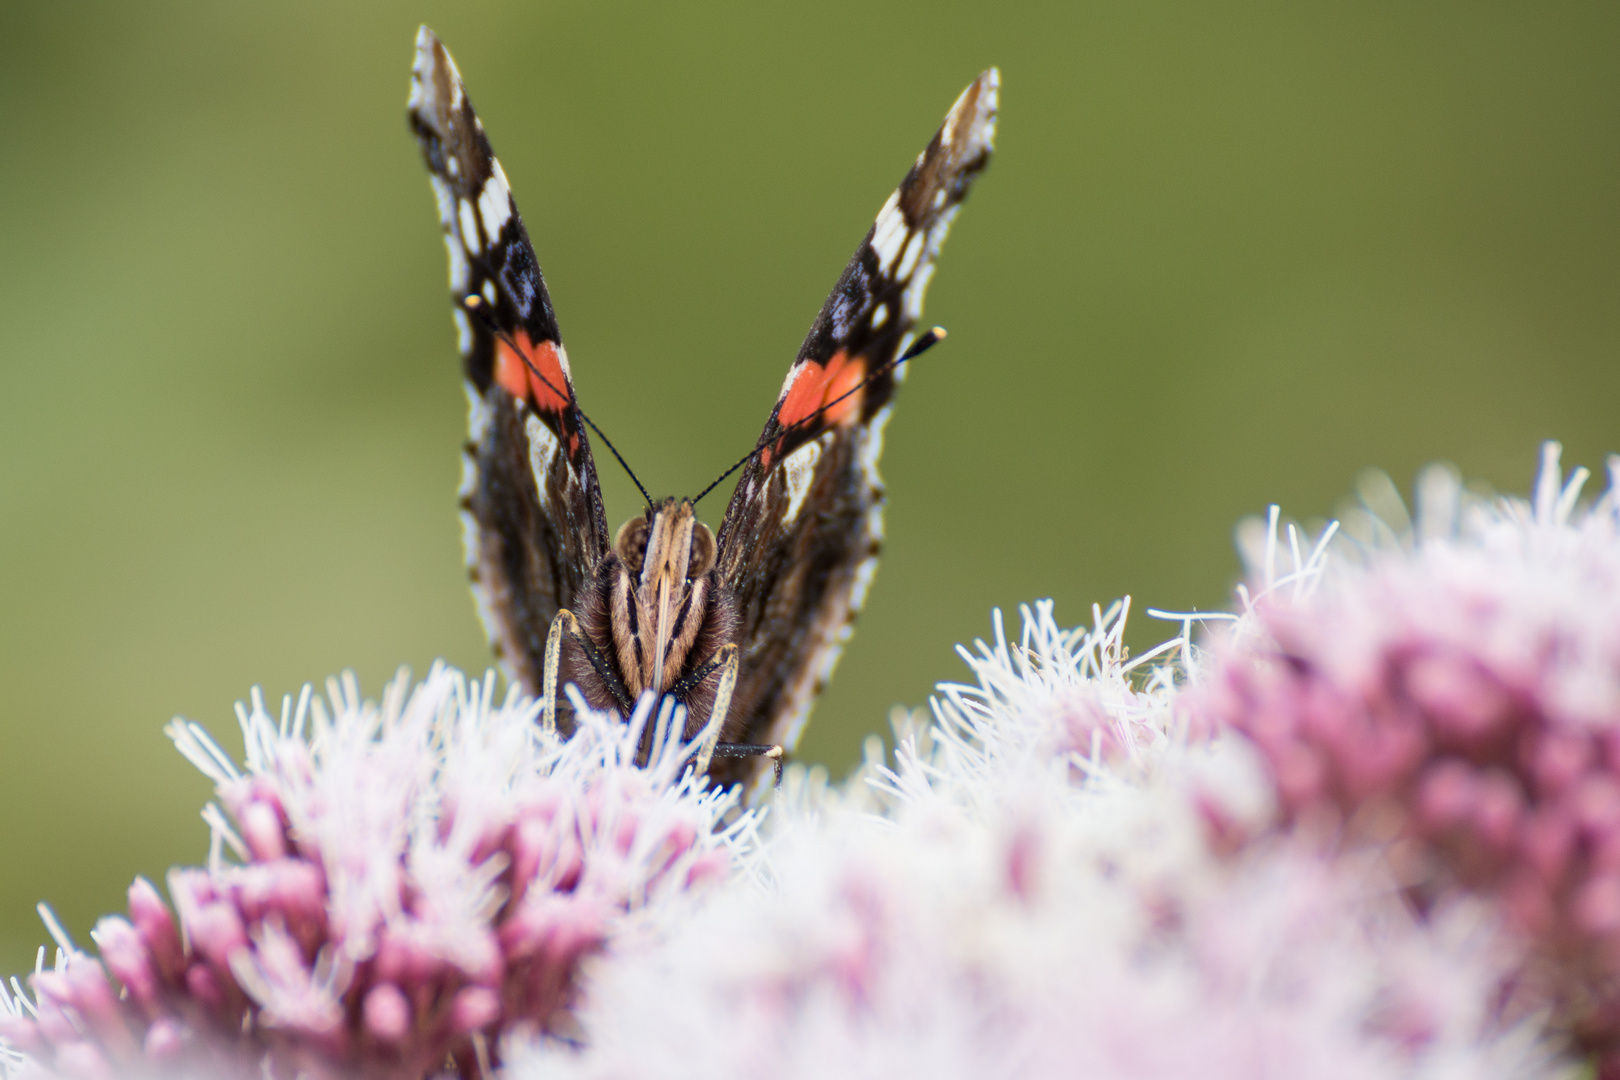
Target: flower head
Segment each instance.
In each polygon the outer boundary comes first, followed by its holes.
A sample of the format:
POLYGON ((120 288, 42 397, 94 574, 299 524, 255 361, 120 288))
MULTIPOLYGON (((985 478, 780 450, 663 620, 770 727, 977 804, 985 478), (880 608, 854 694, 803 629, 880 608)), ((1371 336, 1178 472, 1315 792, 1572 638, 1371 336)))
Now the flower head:
POLYGON ((1311 848, 1284 840, 1228 858, 1209 847, 1197 791, 1259 789, 1258 763, 1232 735, 1189 744, 1174 706, 1186 670, 1123 658, 1123 605, 1100 613, 1093 629, 1059 630, 1048 602, 1026 610, 1019 641, 1001 635, 968 655, 977 684, 943 687, 930 725, 902 717, 893 766, 874 756, 844 791, 794 772, 765 827, 764 887, 740 877, 720 886, 691 916, 648 947, 593 966, 580 1050, 536 1043, 508 1057, 513 1077, 917 1077, 1450 1076, 1527 1070, 1544 1061, 1531 1029, 1496 1026, 1490 990, 1511 959, 1480 909, 1456 906, 1427 926, 1413 919, 1375 869, 1325 860, 1311 848))
POLYGON ((1307 551, 1273 525, 1263 533, 1256 590, 1206 649, 1190 633, 1132 660, 1122 645, 1128 601, 1094 612, 1091 627, 1061 630, 1048 601, 1024 610, 1022 632, 963 650, 973 681, 941 686, 930 717, 897 710, 893 759, 873 740, 865 764, 842 786, 795 766, 763 817, 693 778, 673 715, 596 716, 577 701, 578 731, 567 744, 535 726, 533 705, 438 667, 417 687, 402 678, 373 706, 348 681, 271 719, 258 697, 240 713, 247 750, 240 767, 194 724, 170 726, 178 747, 216 782, 208 865, 171 873, 168 903, 143 879, 130 889, 129 914, 97 925, 100 962, 77 950, 50 918, 59 959, 0 1001, 0 1070, 30 1063, 81 1076, 148 1070, 206 1076, 351 1076, 411 1080, 443 1072, 579 1078, 869 1076, 1553 1077, 1569 1073, 1564 1051, 1620 1047, 1620 618, 1620 507, 1614 490, 1586 508, 1550 455, 1533 503, 1469 501, 1449 473, 1430 473, 1414 528, 1376 531, 1358 553, 1327 534, 1307 551), (647 724, 656 725, 650 764, 635 765, 647 724))
POLYGON ((93 932, 102 963, 75 949, 60 930, 58 963, 33 975, 31 1003, 19 990, 0 1029, 11 1043, 60 1073, 101 1076, 110 1068, 154 1068, 207 1075, 423 1076, 450 1065, 468 1075, 485 1066, 508 1033, 569 1032, 582 961, 643 930, 661 908, 686 904, 695 886, 725 875, 754 818, 746 813, 723 825, 735 798, 707 790, 686 765, 692 748, 665 737, 647 768, 635 764, 646 707, 628 723, 581 708, 577 734, 564 744, 535 725, 535 707, 514 694, 496 704, 490 678, 476 685, 438 665, 419 686, 396 678, 378 705, 362 700, 352 678, 329 684, 329 705, 308 695, 272 719, 259 696, 239 712, 247 758, 239 768, 198 726, 176 720, 169 730, 179 749, 215 782, 219 802, 205 810, 214 841, 209 865, 170 873, 171 910, 145 878, 130 887, 129 918, 105 917, 93 932))
POLYGON ((1292 820, 1341 823, 1351 839, 1396 840, 1388 850, 1413 895, 1425 903, 1459 885, 1498 902, 1511 921, 1537 942, 1540 978, 1581 1041, 1603 1048, 1620 1042, 1620 840, 1620 458, 1610 459, 1610 490, 1584 509, 1578 502, 1585 470, 1562 482, 1556 444, 1548 444, 1534 501, 1468 499, 1447 471, 1426 474, 1415 528, 1403 537, 1390 530, 1357 559, 1334 559, 1312 588, 1272 590, 1254 605, 1252 621, 1224 641, 1193 712, 1246 734, 1261 751, 1285 814, 1292 820))

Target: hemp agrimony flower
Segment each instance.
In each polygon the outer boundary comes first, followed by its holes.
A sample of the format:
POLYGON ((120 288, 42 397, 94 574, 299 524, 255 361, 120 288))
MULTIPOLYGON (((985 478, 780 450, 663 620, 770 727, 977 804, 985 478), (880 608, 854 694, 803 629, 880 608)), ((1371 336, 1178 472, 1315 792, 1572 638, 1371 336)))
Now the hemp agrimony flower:
POLYGON ((1609 459, 1609 488, 1588 506, 1579 502, 1586 471, 1562 480, 1557 444, 1547 444, 1533 500, 1471 498, 1446 470, 1431 470, 1421 482, 1417 519, 1400 532, 1372 521, 1358 557, 1332 559, 1311 588, 1272 589, 1253 605, 1252 619, 1220 643, 1201 692, 1188 701, 1193 714, 1244 733, 1259 748, 1286 817, 1340 831, 1346 843, 1383 844, 1409 894, 1421 907, 1459 888, 1488 899, 1535 945, 1531 963, 1516 976, 1517 991, 1554 1002, 1557 1022, 1583 1047, 1614 1056, 1620 1047, 1620 458, 1609 459))
POLYGON ((1620 468, 1611 460, 1609 492, 1583 505, 1580 472, 1564 483, 1551 445, 1532 501, 1473 497, 1444 469, 1424 475, 1414 520, 1393 503, 1306 544, 1272 514, 1235 613, 1183 617, 1182 635, 1133 659, 1123 645, 1129 600, 1093 612, 1090 627, 1062 629, 1049 601, 1023 609, 1021 632, 962 650, 972 681, 940 686, 930 714, 896 711, 893 756, 874 737, 862 768, 840 785, 797 765, 756 810, 696 778, 679 714, 640 705, 628 723, 576 701, 578 731, 564 743, 535 723, 537 704, 437 667, 416 687, 401 677, 374 706, 347 680, 270 716, 258 696, 240 714, 247 750, 239 766, 194 724, 171 725, 176 745, 216 783, 208 865, 170 873, 167 901, 144 879, 130 889, 129 913, 96 926, 99 961, 76 949, 46 911, 59 956, 0 999, 0 1070, 8 1074, 420 1078, 904 1077, 1549 1077, 1620 1074, 1620 468), (651 763, 634 764, 650 724, 651 763))
POLYGON ((207 867, 174 870, 168 880, 172 911, 145 878, 130 887, 129 918, 105 917, 92 932, 107 972, 58 933, 59 960, 32 977, 32 1003, 19 990, 0 1029, 12 1046, 59 1073, 96 1077, 120 1070, 208 1076, 424 1076, 445 1070, 476 1076, 498 1062, 500 1040, 515 1032, 567 1034, 583 961, 657 922, 660 909, 683 906, 693 890, 730 872, 733 851, 754 823, 752 814, 735 815, 732 796, 707 790, 685 766, 693 748, 665 735, 673 720, 642 708, 629 723, 581 708, 574 738, 562 743, 535 724, 535 706, 513 694, 496 704, 492 678, 476 685, 438 665, 415 687, 402 672, 377 705, 363 700, 352 678, 329 684, 327 703, 308 694, 273 718, 258 695, 239 713, 247 759, 240 768, 196 725, 177 720, 169 729, 179 749, 215 782, 219 801, 204 812, 214 839, 207 867), (661 724, 652 762, 644 769, 635 764, 642 729, 649 721, 661 724))

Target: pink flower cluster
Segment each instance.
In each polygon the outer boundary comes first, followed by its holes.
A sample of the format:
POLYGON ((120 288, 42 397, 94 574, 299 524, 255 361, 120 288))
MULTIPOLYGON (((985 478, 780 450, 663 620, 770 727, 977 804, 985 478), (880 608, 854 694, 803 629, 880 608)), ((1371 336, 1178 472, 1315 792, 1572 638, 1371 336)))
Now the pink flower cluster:
POLYGON ((96 926, 100 960, 79 951, 48 915, 59 959, 32 977, 32 996, 0 990, 0 1078, 37 1068, 67 1076, 470 1078, 1077 1076, 1550 1077, 1595 1059, 1605 1080, 1620 1080, 1620 458, 1611 462, 1611 491, 1583 507, 1580 474, 1563 485, 1552 447, 1533 502, 1466 500, 1458 483, 1425 483, 1413 535, 1351 555, 1324 540, 1278 577, 1273 527, 1255 597, 1207 652, 1181 638, 1133 658, 1123 645, 1127 602, 1093 612, 1093 627, 1061 630, 1049 601, 1025 610, 1023 632, 963 651, 975 681, 940 685, 931 715, 897 714, 893 767, 878 746, 846 785, 790 771, 765 822, 695 776, 675 717, 578 715, 568 742, 537 725, 534 706, 437 668, 416 688, 400 678, 375 705, 348 682, 271 718, 258 698, 240 713, 246 751, 240 766, 193 724, 170 725, 179 750, 216 783, 208 865, 170 873, 167 903, 145 879, 130 889, 129 914, 96 926), (635 764, 649 722, 653 760, 635 764))
POLYGON ((728 872, 727 832, 714 828, 729 800, 704 792, 671 752, 647 770, 635 767, 632 724, 588 717, 569 744, 541 734, 523 703, 490 706, 488 685, 469 688, 454 673, 438 668, 408 698, 397 682, 381 710, 361 701, 353 686, 333 686, 334 719, 319 719, 312 737, 270 723, 259 704, 245 720, 250 771, 232 775, 219 749, 186 724, 174 729, 183 751, 213 767, 223 814, 212 814, 216 839, 236 849, 239 859, 170 873, 171 910, 145 878, 129 889, 129 918, 104 917, 94 932, 102 963, 68 947, 56 967, 32 977, 34 1000, 0 1023, 0 1035, 57 1073, 96 1077, 143 1068, 184 1075, 420 1077, 446 1070, 470 1077, 487 1071, 507 1034, 567 1033, 581 961, 627 930, 636 913, 728 872))
POLYGON ((752 1080, 839 1077, 927 1078, 1222 1077, 1353 1080, 1553 1076, 1532 1027, 1497 1024, 1491 991, 1514 958, 1468 904, 1414 918, 1370 861, 1323 859, 1320 847, 1277 836, 1229 855, 1208 849, 1196 793, 1264 784, 1252 755, 1230 734, 1191 746, 1175 733, 1177 680, 1133 677, 1123 645, 1124 605, 1098 614, 1095 630, 1061 631, 1045 601, 1025 609, 1022 633, 1010 641, 997 617, 994 639, 967 653, 976 681, 939 687, 930 724, 919 714, 897 716, 893 767, 877 751, 841 790, 790 771, 772 810, 760 866, 769 890, 735 877, 649 947, 595 967, 578 1015, 586 1039, 577 1053, 542 1045, 508 1057, 507 1080, 616 1080, 658 1077, 752 1080))
POLYGON ((1511 924, 1534 940, 1539 960, 1524 979, 1550 997, 1578 1045, 1609 1053, 1620 1046, 1620 709, 1620 461, 1611 462, 1613 487, 1589 509, 1576 508, 1584 474, 1561 486, 1555 446, 1548 448, 1535 502, 1456 506, 1449 522, 1418 521, 1422 541, 1328 575, 1311 596, 1277 591, 1254 606, 1256 622, 1220 647, 1211 677, 1191 705, 1195 716, 1243 731, 1262 752, 1285 815, 1293 821, 1338 822, 1349 839, 1398 840, 1388 848, 1420 903, 1460 886, 1497 902, 1511 924))

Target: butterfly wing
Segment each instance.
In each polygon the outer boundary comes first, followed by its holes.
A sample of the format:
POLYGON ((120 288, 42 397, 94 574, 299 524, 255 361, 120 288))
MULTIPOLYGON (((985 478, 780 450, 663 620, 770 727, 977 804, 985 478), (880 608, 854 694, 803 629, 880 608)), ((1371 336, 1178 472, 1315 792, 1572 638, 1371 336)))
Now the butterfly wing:
POLYGON ((558 608, 571 606, 610 547, 595 466, 575 398, 568 361, 539 265, 501 169, 448 53, 425 26, 418 33, 408 114, 430 172, 449 255, 450 279, 469 403, 469 439, 465 445, 461 504, 468 569, 489 636, 507 671, 532 693, 539 693, 547 631, 558 608))
MULTIPOLYGON (((758 455, 745 467, 718 534, 718 573, 738 605, 741 665, 726 740, 793 746, 816 694, 829 676, 875 570, 882 536, 883 489, 876 467, 892 395, 904 370, 888 367, 914 341, 926 286, 951 221, 992 150, 999 79, 991 68, 963 92, 938 132, 888 200, 812 325, 761 436, 758 455)), ((744 779, 754 758, 725 764, 744 779)))

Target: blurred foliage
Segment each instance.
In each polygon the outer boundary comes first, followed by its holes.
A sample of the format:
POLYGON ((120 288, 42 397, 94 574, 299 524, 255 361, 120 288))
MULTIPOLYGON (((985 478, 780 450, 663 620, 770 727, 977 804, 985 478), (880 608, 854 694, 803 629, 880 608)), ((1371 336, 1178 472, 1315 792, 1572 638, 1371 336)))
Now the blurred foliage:
MULTIPOLYGON (((1235 576, 1231 525, 1274 499, 1302 518, 1327 516, 1362 465, 1383 466, 1404 486, 1421 463, 1441 457, 1506 490, 1526 489, 1540 438, 1565 439, 1569 461, 1595 465, 1620 443, 1620 9, 1605 4, 893 4, 116 4, 0 4, 0 726, 0 963, 18 970, 44 937, 31 905, 49 897, 81 940, 132 877, 203 857, 205 786, 158 732, 178 712, 233 740, 232 703, 257 683, 273 698, 352 666, 372 693, 401 662, 422 671, 435 656, 479 672, 489 657, 464 584, 454 498, 464 416, 434 203, 403 117, 413 30, 427 20, 451 47, 512 181, 552 287, 584 402, 657 492, 693 492, 753 441, 809 321, 876 210, 963 86, 992 62, 1005 76, 998 157, 959 219, 928 304, 952 337, 917 367, 888 432, 889 545, 866 616, 800 750, 841 773, 893 703, 921 704, 935 681, 963 674, 950 646, 988 632, 990 608, 1053 595, 1066 623, 1130 592, 1138 649, 1167 633, 1140 609, 1223 605, 1235 576)), ((603 468, 613 526, 635 506, 629 482, 603 468)))

